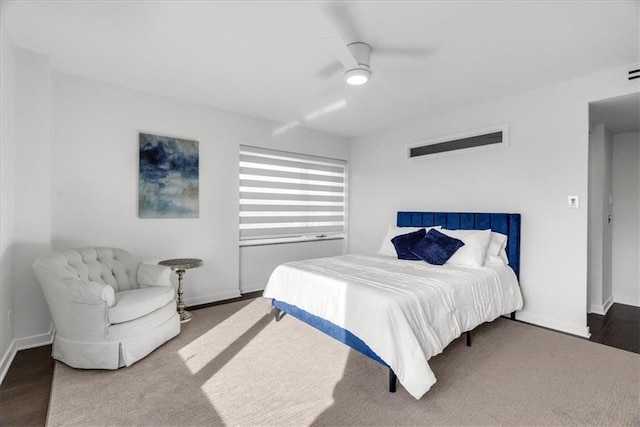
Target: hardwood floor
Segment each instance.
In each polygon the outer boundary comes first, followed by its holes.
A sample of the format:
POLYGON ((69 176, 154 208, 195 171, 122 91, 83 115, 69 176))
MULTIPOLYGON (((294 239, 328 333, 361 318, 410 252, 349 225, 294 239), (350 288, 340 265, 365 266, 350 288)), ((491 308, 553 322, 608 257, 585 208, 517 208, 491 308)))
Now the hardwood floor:
MULTIPOLYGON (((45 424, 48 409, 54 363, 51 357, 51 345, 32 349, 19 351, 16 356, 3 382, 0 386, 0 426, 36 426, 45 424)), ((620 304, 614 304, 609 311, 606 316, 588 315, 588 324, 591 329, 591 341, 619 348, 640 354, 640 307, 629 306, 620 304)), ((220 304, 258 297, 262 292, 254 292, 235 299, 189 308, 194 310, 220 304)))
POLYGON ((54 361, 51 357, 52 345, 19 351, 16 355, 0 387, 0 426, 41 426, 45 424, 49 404, 49 400, 53 374, 54 361))
POLYGON ((590 340, 610 346, 638 353, 640 353, 640 307, 614 303, 605 316, 594 314, 589 314, 587 320, 588 325, 591 331, 591 335, 590 340))

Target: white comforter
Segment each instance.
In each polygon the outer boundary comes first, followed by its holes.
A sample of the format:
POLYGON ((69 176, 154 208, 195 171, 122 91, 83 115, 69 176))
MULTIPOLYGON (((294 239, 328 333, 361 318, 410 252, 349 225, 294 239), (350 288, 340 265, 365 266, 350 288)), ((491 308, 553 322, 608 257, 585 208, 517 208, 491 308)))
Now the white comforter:
POLYGON ((335 257, 314 259, 287 263, 279 266, 273 272, 262 296, 290 304, 342 327, 357 336, 391 367, 406 390, 419 400, 437 380, 427 363, 429 359, 443 351, 446 346, 464 332, 471 330, 480 324, 522 308, 522 298, 515 274, 508 266, 472 268, 448 266, 433 266, 421 261, 406 261, 380 255, 346 255, 335 257))

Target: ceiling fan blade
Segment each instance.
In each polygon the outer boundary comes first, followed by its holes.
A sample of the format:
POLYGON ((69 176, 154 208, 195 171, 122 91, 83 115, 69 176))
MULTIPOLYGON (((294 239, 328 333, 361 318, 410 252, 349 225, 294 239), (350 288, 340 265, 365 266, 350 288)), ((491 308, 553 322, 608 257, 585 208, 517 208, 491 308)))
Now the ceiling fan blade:
POLYGON ((376 45, 376 56, 383 55, 387 56, 406 57, 424 58, 432 55, 434 50, 420 47, 393 47, 383 46, 381 47, 376 45))
POLYGON ((345 70, 343 66, 337 59, 316 72, 316 76, 320 78, 327 79, 332 77, 336 74, 345 70))
POLYGON ((376 46, 373 62, 376 69, 390 69, 423 68, 429 64, 429 60, 436 50, 425 48, 397 48, 383 47, 379 49, 376 46))
POLYGON ((337 2, 332 2, 326 3, 325 10, 327 17, 336 30, 339 36, 346 42, 345 45, 351 43, 360 41, 360 34, 358 33, 353 14, 350 8, 347 4, 335 1, 337 2))
POLYGON ((326 45, 330 52, 338 59, 345 69, 350 69, 358 67, 358 62, 349 49, 347 45, 343 39, 339 37, 333 37, 325 39, 326 45))
POLYGON ((325 99, 333 97, 338 96, 343 93, 345 87, 344 83, 341 79, 332 80, 328 82, 322 90, 317 93, 317 94, 321 99, 325 99))

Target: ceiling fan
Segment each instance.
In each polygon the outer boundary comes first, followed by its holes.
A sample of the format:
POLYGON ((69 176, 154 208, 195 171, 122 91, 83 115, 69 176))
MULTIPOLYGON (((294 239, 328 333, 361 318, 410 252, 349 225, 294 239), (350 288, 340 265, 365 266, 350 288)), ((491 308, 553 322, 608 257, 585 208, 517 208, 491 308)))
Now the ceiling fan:
POLYGON ((370 61, 372 49, 369 44, 362 42, 354 42, 346 44, 341 39, 335 43, 333 50, 338 57, 338 60, 345 69, 344 76, 344 80, 351 85, 361 85, 367 82, 371 75, 371 61, 370 61))
POLYGON ((384 47, 377 46, 374 50, 369 43, 364 42, 358 32, 349 3, 330 2, 326 4, 325 11, 330 22, 337 31, 338 36, 325 39, 327 47, 335 56, 337 60, 317 72, 320 77, 328 78, 343 70, 344 81, 351 85, 361 85, 366 83, 372 75, 371 59, 372 53, 376 56, 386 56, 420 58, 429 53, 423 48, 384 47))

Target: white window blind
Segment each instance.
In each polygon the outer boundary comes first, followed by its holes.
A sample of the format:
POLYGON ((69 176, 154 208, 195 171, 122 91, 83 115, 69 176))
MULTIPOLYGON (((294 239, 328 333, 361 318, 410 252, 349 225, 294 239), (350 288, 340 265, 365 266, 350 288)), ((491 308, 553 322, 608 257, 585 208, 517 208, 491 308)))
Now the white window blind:
POLYGON ((343 238, 345 230, 345 197, 346 161, 241 145, 239 167, 240 219, 240 245, 275 243, 316 239, 343 238))

